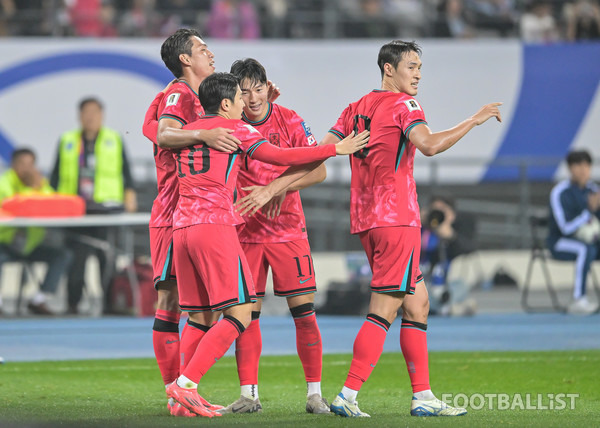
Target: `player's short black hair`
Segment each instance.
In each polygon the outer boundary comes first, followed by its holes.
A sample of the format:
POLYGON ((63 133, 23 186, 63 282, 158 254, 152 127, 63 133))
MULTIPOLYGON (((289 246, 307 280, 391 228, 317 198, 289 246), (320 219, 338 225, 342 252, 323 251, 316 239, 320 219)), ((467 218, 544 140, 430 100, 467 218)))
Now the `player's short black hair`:
POLYGON ((240 82, 244 79, 248 79, 251 84, 267 84, 267 76, 265 68, 256 59, 250 58, 240 60, 236 60, 231 66, 230 73, 236 76, 240 82))
POLYGON ((592 160, 591 156, 589 152, 585 150, 576 150, 568 153, 566 159, 568 166, 575 164, 585 163, 592 164, 592 160))
POLYGON ((25 147, 17 149, 16 149, 12 152, 11 159, 11 163, 13 163, 20 157, 25 155, 29 155, 33 157, 33 158, 35 162, 36 157, 34 152, 32 149, 25 147))
POLYGON ((214 73, 203 80, 199 87, 198 93, 200 101, 206 113, 213 114, 218 113, 222 99, 228 99, 234 102, 238 86, 238 80, 232 73, 226 73, 220 72, 218 73, 214 73))
POLYGON ((101 101, 98 98, 90 96, 90 97, 83 98, 79 103, 79 111, 81 112, 87 104, 92 103, 93 103, 97 104, 101 111, 102 109, 103 111, 103 105, 101 101))
POLYGON ((387 63, 391 64, 395 69, 402 59, 403 55, 414 50, 420 57, 422 51, 419 45, 415 41, 410 42, 399 40, 394 40, 380 47, 380 49, 377 62, 380 69, 382 78, 384 74, 384 65, 387 63))
POLYGON ((200 34, 197 30, 191 29, 179 29, 164 41, 161 47, 161 57, 165 65, 173 74, 177 79, 183 76, 183 68, 179 59, 180 54, 184 54, 191 55, 193 43, 192 38, 195 37, 201 38, 200 34))

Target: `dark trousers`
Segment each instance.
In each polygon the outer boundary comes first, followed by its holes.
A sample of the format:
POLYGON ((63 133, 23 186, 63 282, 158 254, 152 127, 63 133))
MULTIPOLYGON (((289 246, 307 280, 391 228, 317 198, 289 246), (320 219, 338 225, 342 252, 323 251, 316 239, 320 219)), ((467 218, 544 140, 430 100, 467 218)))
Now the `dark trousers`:
POLYGON ((70 308, 76 308, 80 301, 82 296, 83 287, 85 286, 85 272, 86 262, 89 256, 94 255, 98 258, 99 262, 101 283, 104 294, 104 306, 105 310, 109 307, 108 290, 110 282, 116 270, 116 258, 113 246, 109 244, 109 235, 110 231, 106 228, 78 228, 69 231, 66 237, 66 242, 69 247, 73 251, 74 255, 73 265, 68 276, 68 303, 70 308))
POLYGON ((41 244, 28 255, 19 254, 6 245, 0 245, 0 265, 5 262, 15 261, 36 262, 44 262, 48 266, 47 271, 40 288, 41 291, 49 294, 55 292, 59 284, 62 275, 67 272, 73 260, 73 253, 68 247, 57 247, 46 244, 41 244))

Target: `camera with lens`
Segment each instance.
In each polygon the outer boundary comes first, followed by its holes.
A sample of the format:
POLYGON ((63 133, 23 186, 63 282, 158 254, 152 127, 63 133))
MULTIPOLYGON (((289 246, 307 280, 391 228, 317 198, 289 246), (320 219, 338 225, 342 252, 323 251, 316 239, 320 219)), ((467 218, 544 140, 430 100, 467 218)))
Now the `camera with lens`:
POLYGON ((444 212, 438 209, 435 209, 430 211, 427 217, 426 225, 431 229, 436 229, 443 223, 445 219, 445 216, 444 212))

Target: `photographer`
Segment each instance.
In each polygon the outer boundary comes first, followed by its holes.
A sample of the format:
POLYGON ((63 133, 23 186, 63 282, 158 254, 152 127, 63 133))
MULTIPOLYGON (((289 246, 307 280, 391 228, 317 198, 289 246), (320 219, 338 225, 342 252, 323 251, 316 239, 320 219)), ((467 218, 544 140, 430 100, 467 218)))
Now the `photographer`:
POLYGON ((462 254, 466 254, 474 251, 475 220, 463 215, 457 215, 454 207, 454 203, 449 197, 433 196, 429 206, 423 214, 421 240, 421 269, 428 283, 431 287, 431 313, 438 313, 447 314, 450 310, 450 291, 447 286, 447 276, 452 260, 462 254))

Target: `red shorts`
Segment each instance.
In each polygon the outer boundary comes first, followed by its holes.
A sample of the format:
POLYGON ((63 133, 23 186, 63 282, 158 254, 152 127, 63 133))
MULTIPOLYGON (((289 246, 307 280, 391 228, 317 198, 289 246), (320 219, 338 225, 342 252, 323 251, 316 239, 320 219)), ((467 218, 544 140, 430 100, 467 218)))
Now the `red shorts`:
POLYGON ((288 297, 316 292, 315 274, 309 244, 307 238, 293 241, 280 243, 241 243, 251 269, 255 284, 257 296, 263 297, 265 293, 268 269, 270 265, 273 276, 274 295, 288 297))
POLYGON ((176 268, 179 275, 178 287, 179 295, 179 303, 182 310, 188 312, 195 312, 211 310, 217 311, 234 305, 255 302, 256 296, 254 285, 248 264, 239 242, 235 226, 212 224, 200 224, 175 230, 173 234, 174 258, 176 268))
POLYGON ((380 293, 391 292, 405 292, 413 295, 416 283, 423 280, 419 267, 421 242, 420 227, 397 227, 384 227, 371 229, 360 233, 360 239, 369 261, 373 275, 371 283, 371 291, 380 293))
POLYGON ((171 279, 175 279, 175 267, 173 261, 173 228, 168 226, 166 227, 149 227, 150 247, 151 258, 153 269, 153 277, 154 285, 156 288, 157 282, 164 281, 171 279))

